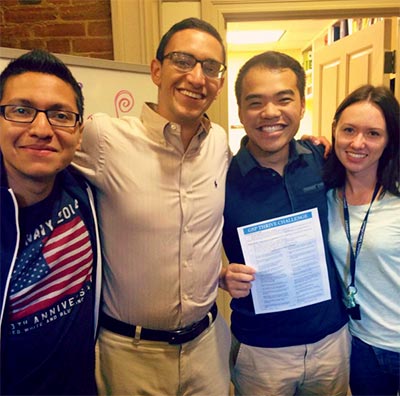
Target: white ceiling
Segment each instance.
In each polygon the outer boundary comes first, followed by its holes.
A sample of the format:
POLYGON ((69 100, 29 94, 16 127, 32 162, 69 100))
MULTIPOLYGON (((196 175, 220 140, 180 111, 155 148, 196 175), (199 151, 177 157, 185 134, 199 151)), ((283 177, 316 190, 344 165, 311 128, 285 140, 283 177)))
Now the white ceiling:
POLYGON ((238 45, 228 44, 228 52, 240 52, 244 51, 249 52, 259 52, 269 50, 278 50, 303 49, 310 45, 312 40, 325 31, 335 21, 331 19, 315 20, 302 19, 304 20, 267 21, 255 22, 227 22, 227 31, 237 30, 241 31, 246 30, 254 31, 254 34, 257 35, 257 30, 268 30, 283 29, 286 31, 278 43, 270 44, 252 44, 238 45))

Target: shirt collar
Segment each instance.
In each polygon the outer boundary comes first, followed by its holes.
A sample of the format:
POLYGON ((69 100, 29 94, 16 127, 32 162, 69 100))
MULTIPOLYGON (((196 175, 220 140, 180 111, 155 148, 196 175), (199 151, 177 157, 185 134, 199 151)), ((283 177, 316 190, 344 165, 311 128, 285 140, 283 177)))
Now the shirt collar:
MULTIPOLYGON (((248 136, 244 136, 241 141, 240 149, 239 150, 235 157, 237 161, 240 171, 243 177, 247 175, 252 169, 257 168, 262 168, 261 166, 247 148, 246 146, 249 139, 248 136)), ((291 163, 300 159, 303 155, 312 153, 311 150, 304 146, 294 139, 289 142, 289 159, 288 163, 291 163)))
MULTIPOLYGON (((181 126, 178 124, 171 122, 162 116, 157 111, 157 104, 148 102, 146 102, 142 108, 141 119, 148 133, 149 137, 164 144, 169 140, 167 136, 169 134, 180 134, 181 126)), ((211 123, 206 114, 201 119, 198 130, 196 133, 195 138, 197 138, 199 145, 204 140, 209 133, 211 128, 211 123)))

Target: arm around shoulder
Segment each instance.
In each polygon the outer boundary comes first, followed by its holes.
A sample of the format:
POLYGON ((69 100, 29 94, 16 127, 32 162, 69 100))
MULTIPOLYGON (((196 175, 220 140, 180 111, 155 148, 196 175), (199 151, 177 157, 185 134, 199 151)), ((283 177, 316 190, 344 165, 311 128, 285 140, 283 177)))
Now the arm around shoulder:
POLYGON ((72 164, 72 166, 85 176, 90 181, 95 184, 96 175, 98 175, 101 167, 104 162, 104 157, 103 130, 108 128, 110 117, 106 114, 98 113, 91 116, 84 122, 84 126, 82 134, 82 140, 80 146, 76 152, 72 164))

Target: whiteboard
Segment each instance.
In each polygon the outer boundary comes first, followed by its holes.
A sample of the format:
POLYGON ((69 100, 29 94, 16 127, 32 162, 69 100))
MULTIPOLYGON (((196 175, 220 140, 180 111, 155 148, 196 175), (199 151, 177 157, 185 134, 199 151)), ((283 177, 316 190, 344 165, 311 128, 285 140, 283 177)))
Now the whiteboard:
MULTIPOLYGON (((127 115, 139 116, 144 102, 157 102, 157 88, 151 80, 149 66, 143 65, 137 65, 107 60, 67 55, 54 54, 60 59, 69 67, 72 73, 81 86, 84 97, 84 119, 88 118, 92 114, 98 112, 103 112, 115 117, 121 117, 127 115)), ((14 59, 28 51, 22 50, 0 47, 0 72, 6 67, 10 60, 14 59)))

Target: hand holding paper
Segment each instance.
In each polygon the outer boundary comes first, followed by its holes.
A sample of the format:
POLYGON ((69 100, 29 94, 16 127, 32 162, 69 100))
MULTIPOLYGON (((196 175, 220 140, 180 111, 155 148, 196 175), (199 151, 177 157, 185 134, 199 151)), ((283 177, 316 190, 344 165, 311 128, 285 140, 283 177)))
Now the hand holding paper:
POLYGON ((233 298, 237 298, 246 297, 250 292, 252 286, 252 282, 255 278, 254 274, 256 272, 254 268, 241 264, 232 263, 222 270, 220 281, 220 285, 224 290, 228 291, 233 298))

